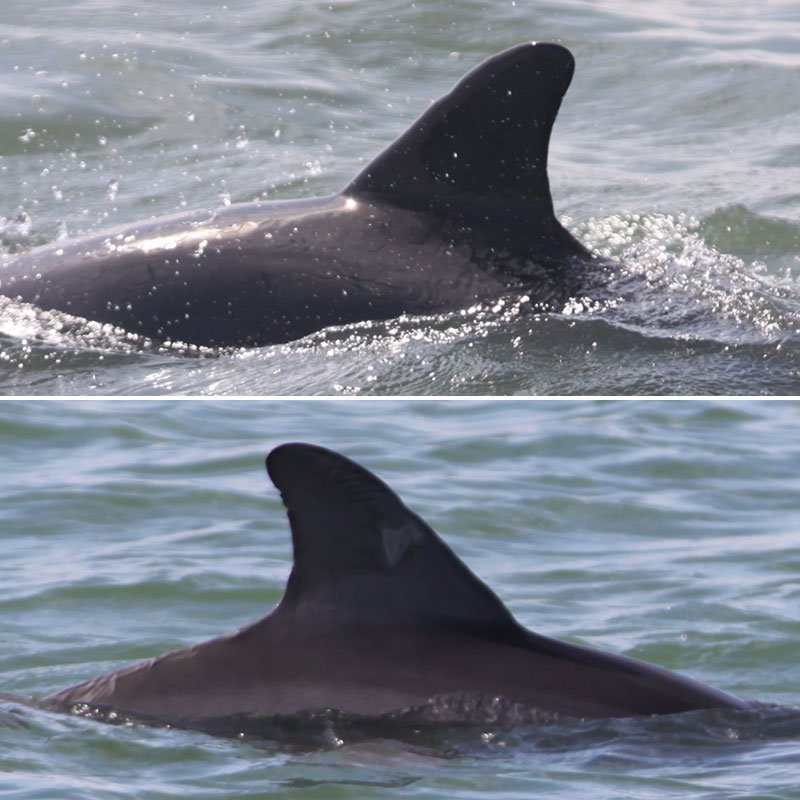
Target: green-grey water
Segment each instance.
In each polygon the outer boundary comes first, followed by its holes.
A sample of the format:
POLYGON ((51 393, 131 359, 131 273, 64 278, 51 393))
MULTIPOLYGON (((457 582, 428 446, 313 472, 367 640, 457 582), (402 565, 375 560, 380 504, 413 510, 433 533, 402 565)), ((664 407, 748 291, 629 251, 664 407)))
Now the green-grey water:
POLYGON ((427 2, 198 2, 167 6, 153 1, 70 3, 4 1, 0 18, 0 246, 12 251, 157 215, 242 201, 320 195, 338 190, 436 98, 483 58, 524 40, 559 40, 575 53, 578 71, 556 126, 551 154, 551 179, 558 212, 573 232, 593 248, 622 262, 608 286, 610 301, 569 303, 560 314, 539 317, 517 313, 516 304, 326 331, 289 345, 199 357, 134 347, 124 336, 5 300, 0 308, 0 392, 34 394, 452 394, 796 394, 800 385, 798 260, 800 256, 799 44, 797 4, 789 0, 732 6, 727 2, 597 3, 588 0, 427 2))
POLYGON ((691 798, 800 797, 797 767, 800 750, 798 615, 800 555, 800 405, 790 401, 348 401, 7 401, 0 404, 0 507, 3 553, 0 565, 0 792, 14 798, 318 797, 510 798, 523 796, 691 798), (291 551, 285 510, 264 472, 263 457, 272 446, 291 439, 316 442, 348 454, 382 476, 500 596, 522 623, 538 632, 655 662, 738 695, 774 705, 746 713, 709 712, 651 719, 512 726, 488 723, 460 729, 382 730, 366 736, 333 725, 325 737, 256 741, 141 726, 111 725, 43 710, 22 702, 112 668, 210 637, 254 620, 279 601, 290 566, 291 551))

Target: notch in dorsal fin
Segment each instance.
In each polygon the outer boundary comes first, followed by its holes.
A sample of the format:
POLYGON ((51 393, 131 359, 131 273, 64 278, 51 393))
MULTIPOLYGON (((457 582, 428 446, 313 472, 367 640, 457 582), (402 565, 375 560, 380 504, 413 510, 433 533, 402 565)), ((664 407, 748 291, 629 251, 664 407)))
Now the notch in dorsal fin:
POLYGON ((367 166, 346 189, 346 193, 374 195, 401 207, 424 210, 446 206, 452 197, 466 195, 466 200, 501 198, 523 204, 534 213, 554 215, 547 171, 547 161, 550 135, 557 113, 574 71, 574 59, 567 49, 559 45, 526 43, 493 56, 465 76, 451 92, 433 104, 407 131, 367 166))
POLYGON ((338 623, 369 622, 442 622, 502 630, 518 627, 510 613, 492 591, 465 566, 427 524, 407 508, 391 489, 367 469, 332 451, 309 444, 290 443, 275 448, 267 458, 268 474, 278 489, 287 508, 293 540, 294 564, 280 608, 310 615, 333 616, 338 623))

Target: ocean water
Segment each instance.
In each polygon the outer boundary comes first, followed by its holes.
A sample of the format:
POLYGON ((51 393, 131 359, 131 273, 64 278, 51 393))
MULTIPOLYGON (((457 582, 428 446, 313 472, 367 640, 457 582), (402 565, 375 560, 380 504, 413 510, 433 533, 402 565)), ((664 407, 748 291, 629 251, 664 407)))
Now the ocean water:
POLYGON ((0 579, 0 792, 8 798, 307 798, 414 797, 464 800, 475 797, 800 798, 800 669, 797 658, 800 557, 800 405, 792 401, 371 401, 226 401, 0 402, 0 508, 3 550, 0 579), (260 617, 280 599, 292 556, 285 512, 264 471, 263 457, 270 448, 289 439, 316 442, 343 452, 378 473, 493 588, 523 624, 542 633, 655 662, 738 695, 771 705, 745 713, 708 712, 648 719, 513 726, 502 721, 469 727, 373 731, 370 736, 333 724, 321 734, 303 737, 301 731, 267 741, 215 737, 198 732, 109 724, 43 710, 26 701, 112 668, 219 634, 260 617))
POLYGON ((202 0, 168 6, 154 0, 57 3, 47 0, 4 0, 0 14, 0 248, 14 251, 163 214, 252 200, 314 196, 336 191, 469 69, 495 52, 525 40, 560 41, 575 53, 578 69, 554 132, 550 173, 557 211, 571 230, 589 246, 620 261, 603 302, 572 301, 557 315, 520 314, 518 304, 324 331, 288 345, 199 355, 182 349, 141 348, 120 334, 4 300, 0 306, 0 391, 4 394, 795 394, 800 386, 800 147, 800 10, 793 0, 731 5, 723 0, 660 3, 506 0, 274 2, 202 0))

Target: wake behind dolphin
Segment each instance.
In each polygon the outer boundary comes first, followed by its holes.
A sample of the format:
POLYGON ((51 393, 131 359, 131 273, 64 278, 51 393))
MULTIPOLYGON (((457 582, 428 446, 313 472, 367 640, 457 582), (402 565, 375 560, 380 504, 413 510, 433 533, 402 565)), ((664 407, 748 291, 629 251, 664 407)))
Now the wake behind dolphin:
POLYGON ((326 710, 366 718, 405 717, 432 707, 450 709, 450 720, 474 721, 471 711, 485 704, 527 709, 531 715, 596 718, 679 713, 704 708, 744 709, 748 704, 696 681, 640 661, 550 639, 523 628, 493 592, 472 573, 426 523, 404 505, 397 495, 372 473, 337 453, 313 445, 292 443, 277 447, 267 457, 267 469, 287 508, 292 537, 294 562, 282 600, 266 617, 233 633, 107 674, 48 696, 45 703, 101 715, 108 712, 205 730, 256 730, 268 718, 326 710))
POLYGON ((35 249, 0 261, 0 294, 83 318, 116 326, 150 339, 208 346, 256 346, 291 341, 331 325, 453 311, 506 296, 527 296, 534 308, 559 311, 570 297, 582 292, 595 264, 590 253, 556 219, 546 170, 551 129, 575 68, 571 53, 560 45, 526 43, 497 54, 470 72, 337 195, 305 200, 241 204, 212 212, 196 212, 134 225, 88 238, 35 249))

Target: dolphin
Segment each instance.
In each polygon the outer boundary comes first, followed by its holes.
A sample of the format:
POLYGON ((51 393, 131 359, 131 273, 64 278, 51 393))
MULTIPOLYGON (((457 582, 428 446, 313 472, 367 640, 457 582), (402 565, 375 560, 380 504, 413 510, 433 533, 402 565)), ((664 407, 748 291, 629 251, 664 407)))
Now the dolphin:
POLYGON ((337 194, 319 198, 238 204, 221 209, 166 217, 71 241, 59 242, 0 259, 0 294, 52 310, 112 325, 149 339, 215 347, 261 346, 294 340, 327 327, 362 321, 448 312, 508 297, 525 297, 538 310, 560 310, 568 299, 582 291, 598 260, 557 221, 546 171, 551 128, 574 71, 574 58, 563 45, 527 42, 497 54, 475 68, 337 194))
POLYGON ((374 474, 338 453, 313 445, 289 442, 274 449, 267 458, 268 474, 282 495, 291 527, 294 561, 282 600, 267 616, 235 632, 109 673, 51 695, 44 702, 75 708, 106 710, 187 727, 211 730, 225 729, 225 719, 265 718, 326 710, 370 718, 398 715, 455 698, 449 708, 462 708, 467 723, 470 708, 502 700, 511 708, 524 708, 541 715, 592 718, 669 714, 709 708, 741 709, 749 706, 730 695, 660 667, 629 658, 555 640, 524 629, 489 587, 476 577, 428 525, 374 474))

